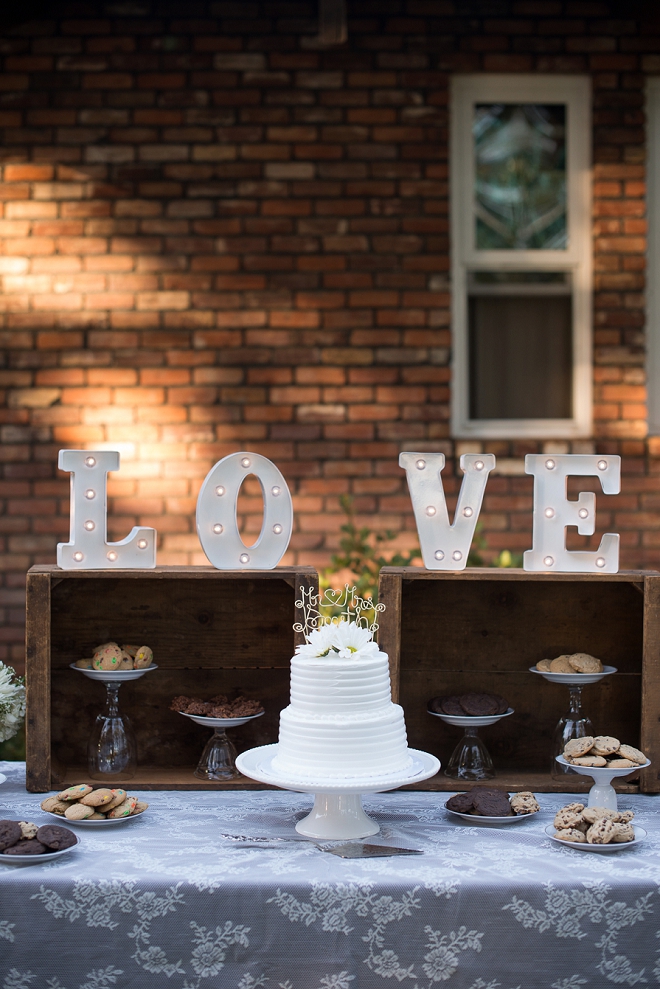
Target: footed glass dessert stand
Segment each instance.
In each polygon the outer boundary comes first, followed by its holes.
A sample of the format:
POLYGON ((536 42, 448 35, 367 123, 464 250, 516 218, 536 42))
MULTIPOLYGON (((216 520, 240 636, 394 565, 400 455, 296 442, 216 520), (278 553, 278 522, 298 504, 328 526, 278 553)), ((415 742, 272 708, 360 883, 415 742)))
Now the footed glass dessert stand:
POLYGON ((429 714, 442 719, 445 723, 465 728, 463 737, 452 753, 444 773, 448 777, 459 780, 474 781, 491 779, 496 777, 491 756, 478 733, 478 728, 490 725, 514 713, 514 709, 510 708, 501 715, 475 716, 467 716, 449 715, 428 710, 429 714))
POLYGON ((122 683, 138 679, 145 674, 158 668, 156 663, 142 669, 118 671, 105 671, 80 668, 70 663, 70 668, 92 679, 104 683, 106 687, 106 708, 97 717, 88 744, 87 754, 88 760, 88 772, 91 778, 104 781, 117 781, 132 778, 135 774, 137 763, 137 746, 130 719, 119 711, 118 693, 122 683))
POLYGON ((584 685, 595 683, 607 676, 617 672, 616 667, 606 666, 600 673, 582 674, 551 673, 540 671, 531 666, 529 671, 541 676, 549 682, 559 683, 569 687, 569 710, 558 722, 553 735, 550 770, 553 779, 562 780, 571 770, 570 765, 558 758, 563 753, 565 745, 569 740, 594 735, 593 722, 582 712, 582 689, 584 685))
POLYGON ((181 713, 185 717, 202 726, 213 729, 213 734, 206 744, 194 773, 196 778, 207 781, 219 781, 235 779, 241 775, 236 766, 237 751, 233 743, 226 735, 226 729, 242 725, 263 715, 264 710, 254 715, 244 717, 228 718, 219 718, 181 713))
POLYGON ((562 755, 557 757, 557 763, 564 767, 564 772, 573 772, 590 777, 594 780, 594 784, 589 792, 588 799, 588 807, 598 806, 615 811, 617 810, 617 795, 611 783, 612 779, 628 776, 650 766, 650 759, 641 765, 631 768, 592 767, 578 766, 567 762, 562 755))
POLYGON ((378 823, 369 818, 362 806, 362 794, 386 791, 429 778, 438 772, 441 765, 435 756, 413 749, 408 750, 413 763, 409 770, 385 776, 356 778, 340 780, 287 778, 272 768, 272 762, 278 751, 278 744, 271 744, 246 751, 237 757, 237 768, 247 777, 285 789, 315 795, 313 808, 309 815, 297 823, 295 828, 297 832, 307 837, 329 840, 347 840, 363 838, 377 834, 380 829, 378 823))

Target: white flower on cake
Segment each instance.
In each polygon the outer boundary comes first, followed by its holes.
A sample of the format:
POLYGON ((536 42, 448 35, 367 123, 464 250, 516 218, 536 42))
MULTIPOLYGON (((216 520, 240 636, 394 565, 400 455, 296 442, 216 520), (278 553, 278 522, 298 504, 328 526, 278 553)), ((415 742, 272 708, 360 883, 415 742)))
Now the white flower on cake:
POLYGON ((352 622, 341 620, 337 622, 331 621, 314 629, 306 635, 307 643, 297 646, 296 655, 309 659, 316 658, 351 659, 358 660, 368 658, 377 658, 380 654, 378 646, 373 640, 373 634, 371 630, 352 622))
POLYGON ((25 690, 22 680, 16 677, 15 671, 0 662, 0 743, 13 737, 18 731, 25 712, 25 690))

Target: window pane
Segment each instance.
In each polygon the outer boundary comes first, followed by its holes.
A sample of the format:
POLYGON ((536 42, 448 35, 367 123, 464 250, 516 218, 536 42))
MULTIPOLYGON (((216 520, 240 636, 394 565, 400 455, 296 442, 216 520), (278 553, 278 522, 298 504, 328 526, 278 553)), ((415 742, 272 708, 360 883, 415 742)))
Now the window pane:
POLYGON ((477 419, 571 418, 572 414, 572 313, 571 296, 565 293, 541 294, 536 285, 534 294, 471 294, 469 298, 470 418, 477 419))
POLYGON ((476 215, 476 248, 483 249, 563 249, 567 248, 565 105, 519 104, 480 104, 475 106, 473 126, 476 161, 475 211, 476 215))

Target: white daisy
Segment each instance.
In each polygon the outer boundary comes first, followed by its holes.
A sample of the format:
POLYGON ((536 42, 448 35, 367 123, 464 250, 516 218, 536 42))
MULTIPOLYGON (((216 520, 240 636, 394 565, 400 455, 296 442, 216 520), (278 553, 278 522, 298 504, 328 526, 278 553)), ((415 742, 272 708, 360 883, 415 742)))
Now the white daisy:
POLYGON ((313 630, 306 636, 307 640, 306 644, 299 645, 296 649, 296 654, 306 658, 317 658, 327 656, 330 652, 334 650, 335 626, 332 624, 324 624, 313 630))

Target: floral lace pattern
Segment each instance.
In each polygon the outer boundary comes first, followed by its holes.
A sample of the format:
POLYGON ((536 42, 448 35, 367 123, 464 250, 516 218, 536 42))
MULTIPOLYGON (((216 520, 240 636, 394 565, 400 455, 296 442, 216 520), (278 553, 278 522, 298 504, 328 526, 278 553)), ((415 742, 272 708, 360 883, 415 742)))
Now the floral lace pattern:
MULTIPOLYGON (((154 989, 374 989, 401 984, 416 989, 604 989, 608 986, 660 985, 660 797, 619 797, 649 834, 644 843, 612 855, 594 855, 554 845, 543 832, 555 809, 568 801, 563 794, 540 794, 541 814, 503 829, 451 822, 443 811, 444 794, 400 792, 364 796, 364 809, 378 820, 382 832, 371 841, 422 848, 424 856, 342 860, 297 837, 293 825, 311 806, 310 796, 280 791, 214 792, 150 792, 145 816, 108 831, 80 831, 81 845, 70 855, 24 866, 0 866, 0 989, 120 989, 131 984, 154 989), (230 840, 227 835, 280 839, 259 844, 230 840)), ((0 790, 0 816, 41 821, 40 796, 25 793, 23 765, 5 762, 0 769, 9 779, 0 790)))

